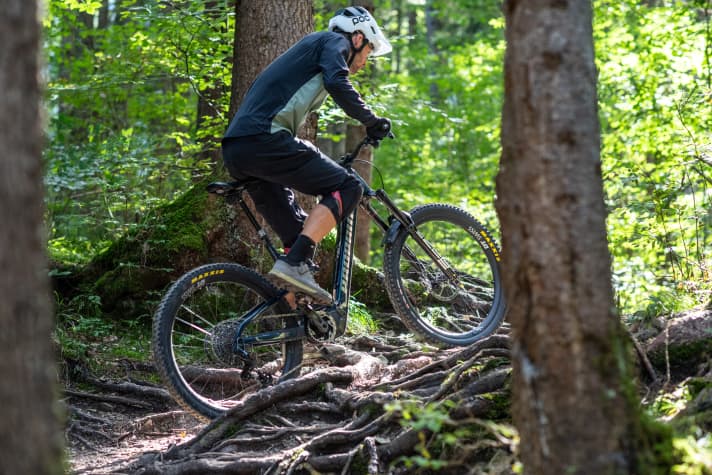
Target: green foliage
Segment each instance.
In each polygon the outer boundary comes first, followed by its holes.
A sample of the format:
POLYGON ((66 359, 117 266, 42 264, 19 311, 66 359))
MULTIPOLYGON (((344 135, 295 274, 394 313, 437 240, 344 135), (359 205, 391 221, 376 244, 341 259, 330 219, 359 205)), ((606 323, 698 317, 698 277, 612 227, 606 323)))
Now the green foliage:
POLYGON ((438 453, 433 453, 434 447, 439 453, 444 446, 452 447, 458 444, 461 439, 465 439, 471 435, 469 429, 465 428, 456 429, 450 432, 454 425, 450 419, 445 405, 432 403, 424 406, 420 403, 415 401, 397 401, 386 406, 387 412, 400 415, 401 425, 406 428, 418 431, 419 442, 414 448, 417 455, 400 457, 397 461, 409 469, 417 468, 438 470, 448 466, 448 460, 440 457, 438 453), (433 444, 434 440, 438 438, 442 440, 433 444), (430 434, 435 434, 435 437, 430 437, 430 434), (448 427, 448 431, 443 430, 448 427))
POLYGON ((347 323, 347 329, 350 334, 355 335, 364 335, 372 334, 378 331, 378 326, 373 317, 369 311, 367 306, 352 297, 349 302, 349 317, 347 323))
POLYGON ((68 301, 57 300, 57 324, 54 331, 53 338, 59 349, 63 360, 73 360, 93 368, 97 365, 109 363, 121 358, 139 361, 148 361, 150 350, 146 335, 149 330, 145 319, 137 319, 118 323, 106 319, 102 311, 101 298, 90 293, 83 293, 68 301))
POLYGON ((649 408, 652 414, 659 418, 664 418, 668 419, 678 414, 691 400, 691 395, 687 385, 683 384, 671 391, 663 393, 657 397, 655 399, 649 408))
POLYGON ((708 475, 712 474, 712 441, 708 435, 701 435, 699 438, 693 435, 681 436, 673 438, 673 448, 679 461, 671 467, 671 474, 676 475, 708 475))
MULTIPOLYGON (((498 229, 494 212, 494 182, 499 156, 499 117, 501 108, 502 86, 501 82, 504 48, 503 21, 497 9, 489 1, 490 8, 469 9, 471 2, 434 2, 433 11, 441 29, 429 47, 423 7, 410 6, 404 17, 419 20, 404 37, 395 37, 394 43, 400 51, 398 57, 377 61, 376 87, 369 88, 363 81, 358 84, 378 112, 394 120, 395 141, 385 141, 377 152, 375 163, 383 172, 386 189, 407 207, 434 201, 446 201, 469 209, 494 230, 498 229), (463 35, 450 35, 453 29, 463 29, 463 35)), ((406 25, 399 25, 397 30, 404 30, 406 25)))
MULTIPOLYGON (((215 2, 209 11, 203 2, 168 3, 157 1, 124 0, 111 3, 51 0, 46 21, 48 80, 49 141, 45 153, 50 250, 56 259, 83 262, 132 227, 141 224, 147 210, 180 194, 192 178, 206 173, 211 167, 198 153, 205 147, 217 146, 207 138, 220 137, 224 124, 202 121, 200 130, 196 130, 198 97, 229 82, 230 69, 226 59, 231 56, 232 12, 225 2, 215 2)), ((222 96, 210 103, 224 116, 229 97, 222 96)))
POLYGON ((422 470, 426 473, 432 473, 427 470, 453 469, 459 465, 463 454, 471 452, 473 448, 486 449, 492 447, 505 446, 509 448, 516 444, 518 437, 515 429, 509 425, 487 420, 473 419, 462 421, 453 421, 448 413, 457 404, 449 400, 422 405, 422 401, 398 400, 386 405, 386 412, 399 419, 402 427, 417 432, 419 441, 415 446, 416 455, 400 457, 396 462, 412 470, 422 470))
POLYGON ((698 11, 682 1, 652 9, 641 2, 597 2, 595 32, 599 78, 599 100, 602 131, 603 174, 610 213, 608 221, 610 247, 614 261, 614 279, 621 307, 627 311, 642 310, 647 316, 668 313, 710 301, 710 256, 712 213, 712 194, 710 190, 709 151, 712 146, 712 122, 709 60, 710 36, 703 33, 709 27, 709 18, 702 22, 698 11))
MULTIPOLYGON (((48 85, 49 138, 45 153, 49 254, 58 262, 83 263, 127 232, 152 225, 151 210, 174 199, 213 166, 202 153, 216 147, 227 121, 235 8, 229 2, 132 0, 114 2, 50 0, 45 27, 48 85), (200 100, 213 106, 214 116, 197 117, 200 100)), ((602 147, 602 170, 609 216, 608 229, 615 287, 621 312, 648 315, 673 312, 710 301, 712 229, 711 153, 712 41, 709 0, 650 2, 605 0, 595 3, 594 36, 597 58, 602 147)), ((388 192, 406 208, 436 200, 466 207, 497 234, 498 226, 493 204, 500 147, 500 117, 503 92, 504 24, 499 3, 485 0, 376 2, 378 21, 395 46, 393 55, 375 60, 354 82, 377 113, 394 119, 396 140, 383 142, 374 161, 388 192)), ((316 29, 323 29, 340 2, 321 0, 314 2, 316 29)), ((321 115, 322 131, 328 122, 343 120, 335 107, 321 115)))

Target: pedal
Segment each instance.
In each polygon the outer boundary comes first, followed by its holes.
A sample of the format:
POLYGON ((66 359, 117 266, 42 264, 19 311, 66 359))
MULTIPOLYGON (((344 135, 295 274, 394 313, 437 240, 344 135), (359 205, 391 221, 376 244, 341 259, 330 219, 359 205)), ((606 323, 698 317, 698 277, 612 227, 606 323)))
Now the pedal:
POLYGON ((295 300, 298 306, 307 308, 311 308, 312 304, 314 304, 314 298, 306 293, 291 290, 295 296, 295 300))

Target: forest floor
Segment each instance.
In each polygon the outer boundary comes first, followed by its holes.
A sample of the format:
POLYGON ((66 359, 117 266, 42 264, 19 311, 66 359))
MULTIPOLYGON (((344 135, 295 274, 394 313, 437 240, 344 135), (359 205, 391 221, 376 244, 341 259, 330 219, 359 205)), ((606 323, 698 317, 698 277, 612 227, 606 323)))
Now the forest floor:
MULTIPOLYGON (((508 365, 506 327, 479 349, 439 349, 416 341, 408 334, 376 337, 364 335, 339 339, 337 343, 323 346, 319 349, 310 344, 305 347, 304 363, 318 379, 306 382, 307 386, 276 396, 268 408, 250 410, 249 422, 264 431, 269 427, 299 426, 305 429, 281 440, 271 437, 244 437, 239 453, 253 453, 263 440, 273 440, 266 455, 279 456, 281 449, 297 445, 331 428, 348 426, 360 403, 343 401, 351 395, 379 397, 384 393, 372 391, 372 387, 385 381, 398 384, 400 391, 434 395, 447 374, 447 370, 475 356, 489 362, 493 369, 508 365), (319 387, 329 386, 334 383, 331 402, 337 399, 349 409, 326 408, 319 387), (278 405, 280 400, 304 403, 305 407, 296 409, 278 405)), ((100 363, 102 375, 98 376, 84 365, 73 362, 65 370, 66 379, 63 399, 68 413, 66 429, 68 474, 144 473, 145 465, 161 458, 170 450, 190 443, 206 428, 207 422, 182 409, 161 386, 155 383, 155 375, 150 362, 122 359, 100 363)), ((509 370, 498 370, 477 392, 491 393, 504 387, 509 370)), ((258 473, 256 469, 248 467, 244 473, 258 473)))
MULTIPOLYGON (((91 366, 75 361, 63 361, 64 401, 66 409, 67 473, 78 474, 169 473, 169 465, 162 465, 165 454, 181 449, 185 458, 195 459, 199 455, 180 448, 190 446, 210 429, 206 422, 183 410, 159 384, 150 361, 126 358, 97 361, 108 353, 96 350, 91 356, 95 359, 91 366)), ((411 338, 401 335, 386 337, 363 336, 340 340, 331 349, 332 355, 338 355, 325 364, 337 369, 326 368, 322 382, 334 377, 343 378, 343 374, 333 373, 340 368, 353 368, 360 365, 360 382, 349 380, 349 395, 364 399, 380 394, 372 390, 390 381, 387 393, 409 391, 429 402, 440 396, 448 373, 459 373, 463 362, 483 362, 479 376, 467 383, 470 394, 500 392, 506 385, 507 332, 505 328, 490 344, 470 350, 423 347, 411 338)), ((638 365, 641 376, 641 398, 657 407, 658 415, 673 417, 695 402, 688 392, 681 396, 681 386, 692 377, 712 393, 712 370, 709 351, 711 337, 706 334, 712 326, 712 312, 707 310, 690 318, 690 314, 679 315, 675 320, 633 328, 639 349, 638 365), (663 334, 668 346, 680 333, 699 334, 695 329, 701 329, 706 346, 695 366, 670 364, 670 347, 666 346, 667 364, 655 363, 658 342, 663 334), (678 321, 686 330, 672 331, 678 321), (666 404, 651 403, 653 397, 666 404)), ((509 441, 497 436, 488 441, 487 460, 477 457, 481 464, 478 473, 509 474, 516 459, 509 441)), ((263 418, 250 423, 262 431, 283 423, 303 427, 310 425, 303 415, 299 416, 275 399, 275 404, 259 412, 263 418)), ((277 439, 271 449, 275 455, 292 453, 285 449, 287 444, 305 449, 304 442, 316 436, 305 432, 288 440, 277 439)), ((333 414, 316 415, 314 408, 319 402, 307 393, 300 396, 281 395, 282 400, 297 399, 313 404, 308 417, 329 426, 336 421, 333 414)), ((259 437, 238 434, 242 450, 259 437)), ((492 414, 492 407, 482 408, 472 406, 469 413, 492 414)), ((349 416, 342 416, 337 425, 344 427, 355 422, 349 416)), ((315 357, 316 349, 306 350, 305 358, 315 357)), ((352 463, 353 452, 339 463, 352 463)), ((352 400, 344 413, 356 411, 352 400)), ((344 397, 345 391, 335 396, 328 403, 344 397)), ((170 473, 179 473, 179 468, 191 468, 184 464, 170 473)), ((95 347, 106 349, 107 343, 103 342, 95 347)), ((702 405, 712 402, 708 394, 702 405)), ((396 473, 410 473, 406 468, 396 473)))
POLYGON ((65 429, 68 473, 81 474, 130 473, 130 466, 135 459, 147 453, 159 453, 194 436, 206 423, 183 409, 171 399, 166 390, 147 397, 141 393, 142 388, 156 389, 150 382, 139 380, 149 368, 126 370, 124 377, 102 378, 100 385, 84 381, 65 383, 64 400, 67 411, 67 423, 65 429))

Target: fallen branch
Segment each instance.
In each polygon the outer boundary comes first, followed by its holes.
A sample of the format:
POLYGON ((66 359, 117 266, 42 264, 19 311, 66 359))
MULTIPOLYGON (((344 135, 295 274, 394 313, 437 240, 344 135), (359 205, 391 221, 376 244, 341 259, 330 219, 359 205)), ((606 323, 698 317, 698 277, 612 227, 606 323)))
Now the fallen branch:
POLYGON ((151 386, 141 385, 130 382, 118 382, 120 383, 106 381, 88 376, 85 376, 85 381, 97 387, 105 390, 127 394, 135 394, 144 397, 149 397, 164 402, 173 403, 173 398, 167 390, 151 386))
POLYGON ((118 396, 108 395, 103 395, 67 389, 62 392, 69 396, 97 400, 105 402, 116 403, 145 409, 149 409, 153 407, 151 404, 135 399, 118 396))

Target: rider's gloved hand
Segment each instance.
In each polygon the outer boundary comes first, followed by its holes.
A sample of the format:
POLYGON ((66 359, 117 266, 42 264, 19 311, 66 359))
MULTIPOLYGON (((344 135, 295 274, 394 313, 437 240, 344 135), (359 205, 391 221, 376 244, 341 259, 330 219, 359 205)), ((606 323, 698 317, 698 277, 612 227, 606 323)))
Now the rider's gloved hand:
POLYGON ((366 129, 367 134, 369 138, 374 139, 379 141, 387 137, 391 130, 391 121, 386 118, 377 118, 375 123, 366 129))

